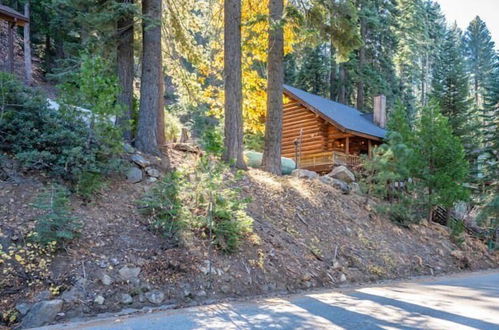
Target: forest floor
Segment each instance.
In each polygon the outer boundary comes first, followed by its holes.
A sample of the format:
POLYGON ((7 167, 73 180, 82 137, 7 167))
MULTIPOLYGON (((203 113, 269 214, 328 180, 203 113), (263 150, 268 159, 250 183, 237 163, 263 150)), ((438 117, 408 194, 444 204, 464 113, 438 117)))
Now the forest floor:
MULTIPOLYGON (((374 212, 376 201, 357 194, 344 195, 338 190, 317 180, 306 180, 288 176, 278 177, 251 168, 237 183, 243 196, 251 198, 247 211, 254 221, 253 234, 249 235, 235 254, 225 254, 210 248, 207 240, 194 239, 182 246, 150 230, 142 215, 138 211, 137 202, 153 184, 145 182, 131 184, 120 178, 112 179, 94 201, 89 203, 76 197, 72 199, 72 212, 85 224, 81 235, 56 255, 50 264, 48 280, 29 286, 24 282, 10 283, 8 288, 0 288, 0 311, 9 311, 19 304, 57 298, 64 301, 63 309, 56 319, 63 320, 132 308, 137 309, 154 305, 151 291, 165 294, 160 304, 181 307, 246 296, 291 293, 312 288, 337 287, 346 284, 372 282, 389 279, 407 278, 419 275, 435 275, 461 271, 494 268, 499 266, 499 255, 489 253, 482 241, 466 235, 460 247, 452 242, 448 228, 435 223, 424 223, 406 228, 394 224, 374 212), (94 301, 98 295, 104 298, 101 304, 94 301), (103 276, 108 275, 110 281, 104 284, 103 276), (133 273, 126 281, 124 272, 133 273)), ((30 205, 46 184, 47 179, 39 175, 23 175, 16 182, 0 181, 0 245, 5 246, 20 244, 22 239, 33 227, 37 210, 30 205)), ((179 163, 195 156, 177 152, 172 161, 179 163)))

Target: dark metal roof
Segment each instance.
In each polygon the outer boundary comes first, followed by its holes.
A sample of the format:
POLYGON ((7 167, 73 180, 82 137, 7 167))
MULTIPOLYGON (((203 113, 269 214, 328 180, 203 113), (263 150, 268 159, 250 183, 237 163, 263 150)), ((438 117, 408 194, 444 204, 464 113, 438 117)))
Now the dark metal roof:
POLYGON ((354 132, 356 132, 379 138, 384 138, 386 134, 386 130, 374 124, 369 114, 365 114, 356 109, 337 102, 335 102, 317 95, 312 94, 288 85, 284 85, 284 92, 311 107, 328 119, 334 124, 339 126, 344 129, 354 132))
POLYGON ((28 18, 22 14, 11 8, 4 5, 0 5, 0 19, 5 19, 5 20, 17 23, 19 25, 24 25, 24 24, 29 22, 29 18, 28 18))

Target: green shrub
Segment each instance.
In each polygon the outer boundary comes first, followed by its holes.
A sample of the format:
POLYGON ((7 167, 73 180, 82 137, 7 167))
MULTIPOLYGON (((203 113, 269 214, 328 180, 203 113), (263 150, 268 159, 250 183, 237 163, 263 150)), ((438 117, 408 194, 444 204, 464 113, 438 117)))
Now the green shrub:
POLYGON ((201 144, 204 150, 209 153, 218 156, 222 155, 223 151, 223 135, 221 130, 217 127, 212 127, 206 129, 202 135, 201 144))
POLYGON ((108 174, 119 169, 119 154, 122 148, 120 132, 110 120, 110 116, 118 115, 120 109, 116 107, 117 90, 113 78, 97 77, 106 65, 87 57, 82 64, 81 71, 74 73, 71 80, 64 85, 61 108, 57 110, 49 109, 45 96, 40 91, 25 86, 13 76, 0 72, 0 151, 12 155, 20 161, 25 170, 43 170, 55 177, 64 179, 77 186, 77 190, 90 197, 100 185, 96 184, 96 177, 108 174), (93 109, 89 112, 83 112, 78 108, 68 104, 77 104, 93 109))
POLYGON ((153 187, 149 191, 139 203, 141 213, 148 217, 150 224, 153 229, 158 230, 168 237, 171 237, 180 230, 183 226, 179 217, 182 206, 179 196, 179 191, 181 187, 181 175, 176 171, 168 173, 153 187))
POLYGON ((152 227, 159 230, 167 235, 178 234, 186 230, 192 231, 202 238, 209 238, 221 250, 225 252, 233 252, 247 233, 252 232, 252 220, 245 212, 248 201, 240 198, 238 191, 229 186, 234 182, 230 178, 231 174, 225 165, 209 157, 202 157, 195 169, 171 173, 150 190, 140 202, 140 206, 143 214, 149 217, 149 221, 152 227))
POLYGON ((456 244, 459 246, 464 242, 464 238, 465 226, 463 221, 458 219, 451 218, 448 222, 448 227, 450 228, 451 232, 451 240, 456 244))
POLYGON ((54 242, 58 244, 62 244, 73 239, 78 235, 78 230, 82 227, 77 219, 71 215, 69 201, 70 192, 65 187, 57 185, 53 185, 40 194, 37 201, 32 206, 43 211, 43 214, 36 219, 35 232, 33 240, 44 245, 48 245, 54 242))

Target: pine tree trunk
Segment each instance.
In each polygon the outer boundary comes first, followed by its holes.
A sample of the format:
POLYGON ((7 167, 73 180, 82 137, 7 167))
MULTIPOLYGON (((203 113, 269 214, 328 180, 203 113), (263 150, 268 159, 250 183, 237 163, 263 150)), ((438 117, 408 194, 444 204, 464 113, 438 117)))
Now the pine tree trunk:
POLYGON ((163 81, 161 45, 161 30, 162 0, 142 0, 143 26, 143 46, 142 67, 141 84, 140 107, 136 143, 136 147, 140 150, 147 153, 160 155, 159 147, 164 141, 164 101, 163 97, 164 91, 163 81))
POLYGON ((330 63, 329 84, 329 96, 331 100, 337 100, 336 83, 337 78, 336 73, 336 69, 337 67, 335 59, 334 51, 334 47, 332 41, 330 43, 330 63))
MULTIPOLYGON (((357 86, 357 96, 356 105, 357 109, 362 110, 364 107, 364 90, 365 86, 364 79, 365 79, 364 74, 364 68, 366 60, 366 54, 365 43, 364 43, 359 50, 359 60, 358 64, 359 80, 357 86)), ((364 16, 360 20, 360 29, 362 41, 365 42, 366 38, 367 28, 364 16)))
POLYGON ((346 104, 346 71, 344 65, 345 64, 340 64, 339 67, 339 72, 338 91, 338 102, 344 104, 346 104))
MULTIPOLYGON (((123 135, 124 141, 129 143, 133 140, 133 135, 131 130, 130 123, 132 118, 133 106, 133 90, 134 68, 133 46, 134 38, 134 18, 132 14, 120 17, 117 23, 117 33, 118 37, 117 50, 117 74, 120 86, 120 93, 118 97, 118 101, 123 107, 123 114, 118 119, 118 124, 123 130, 123 135)), ((123 3, 133 3, 134 0, 119 0, 123 3)))
POLYGON ((243 156, 243 129, 242 106, 242 84, 241 61, 241 0, 224 0, 224 77, 225 99, 225 129, 224 150, 223 159, 232 165, 242 169, 246 168, 243 156))
POLYGON ((269 11, 270 21, 267 72, 268 76, 267 95, 267 110, 265 130, 265 143, 262 162, 263 169, 271 173, 281 175, 281 147, 282 125, 283 87, 283 31, 282 26, 283 4, 283 0, 269 0, 269 11))
MULTIPOLYGON (((32 67, 31 48, 30 27, 30 23, 26 23, 24 26, 24 51, 25 73, 25 80, 27 85, 31 85, 33 80, 32 75, 32 67)), ((24 15, 29 18, 30 16, 30 1, 26 1, 24 8, 24 15)))

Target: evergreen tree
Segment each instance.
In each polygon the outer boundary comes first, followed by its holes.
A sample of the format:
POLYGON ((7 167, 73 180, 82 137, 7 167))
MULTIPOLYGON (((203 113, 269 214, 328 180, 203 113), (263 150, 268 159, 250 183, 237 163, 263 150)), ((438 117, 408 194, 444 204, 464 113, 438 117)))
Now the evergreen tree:
POLYGON ((328 92, 328 69, 327 64, 328 60, 323 46, 318 46, 312 49, 309 48, 305 50, 304 58, 296 76, 294 83, 296 87, 307 91, 311 93, 323 96, 327 96, 328 92))
POLYGON ((262 162, 262 167, 268 172, 279 175, 281 174, 281 144, 282 126, 284 67, 284 39, 282 23, 284 4, 283 0, 269 0, 269 31, 268 50, 267 73, 267 107, 265 129, 265 141, 262 162))
POLYGON ((432 96, 438 103, 443 115, 447 117, 454 133, 462 139, 464 144, 470 146, 469 133, 469 126, 470 106, 468 78, 465 67, 465 60, 463 55, 461 42, 462 38, 460 29, 454 24, 446 33, 445 38, 439 51, 438 58, 435 64, 432 85, 432 96))
POLYGON ((428 106, 423 107, 421 117, 416 126, 414 144, 415 156, 412 160, 411 171, 418 188, 419 200, 424 202, 430 219, 434 207, 438 205, 445 207, 451 207, 454 203, 467 197, 467 190, 463 187, 463 183, 467 177, 468 167, 465 157, 464 149, 459 139, 453 135, 451 127, 446 117, 442 115, 437 103, 433 99, 428 106))
POLYGON ((478 109, 482 108, 486 86, 494 67, 494 60, 496 56, 494 42, 493 42, 489 31, 484 21, 483 22, 478 15, 469 25, 464 36, 465 51, 469 73, 470 73, 472 81, 472 90, 474 95, 475 105, 478 109))
POLYGON ((441 44, 445 31, 445 21, 439 6, 434 1, 412 0, 399 0, 399 7, 400 16, 398 18, 398 24, 396 29, 399 40, 397 54, 395 58, 395 62, 400 80, 400 93, 405 105, 410 109, 411 121, 415 121, 418 106, 426 104, 428 100, 429 90, 433 68, 438 52, 437 45, 441 44))
POLYGON ((244 170, 246 167, 243 157, 243 131, 242 98, 241 43, 241 0, 224 0, 224 73, 225 95, 225 103, 224 150, 223 159, 231 165, 244 170))

